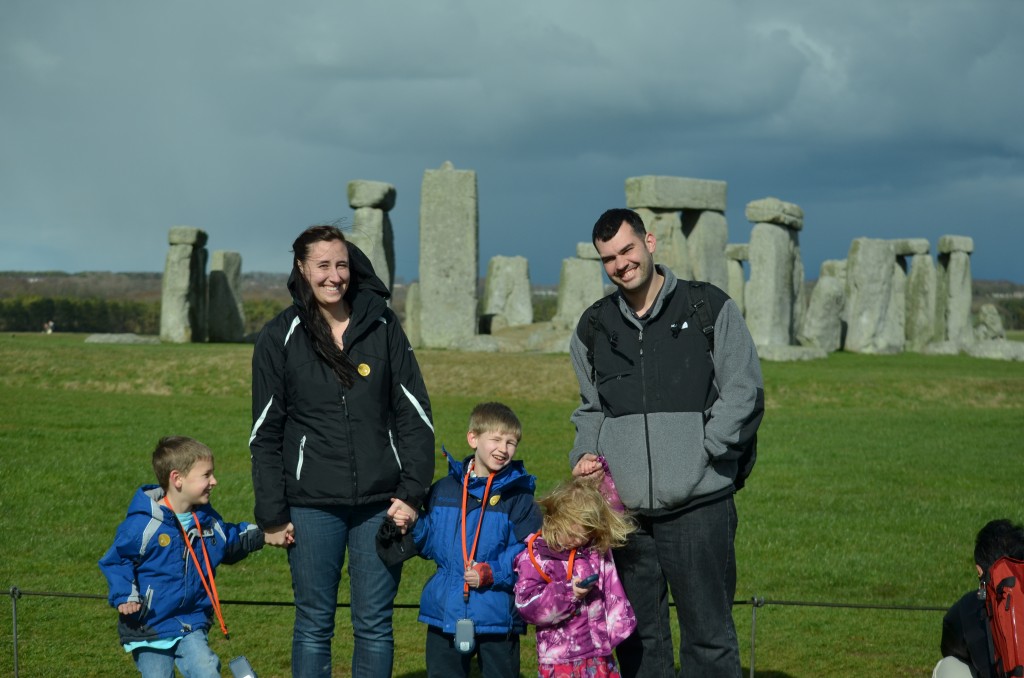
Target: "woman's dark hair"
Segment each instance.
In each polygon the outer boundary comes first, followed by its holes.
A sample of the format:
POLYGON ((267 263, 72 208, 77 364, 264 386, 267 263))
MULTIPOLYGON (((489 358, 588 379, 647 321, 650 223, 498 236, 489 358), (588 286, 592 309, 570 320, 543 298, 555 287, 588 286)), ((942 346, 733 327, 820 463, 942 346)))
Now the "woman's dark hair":
POLYGON ((986 574, 998 558, 1008 556, 1017 559, 1024 559, 1024 528, 1006 519, 999 519, 988 522, 977 534, 974 555, 975 561, 986 574))
MULTIPOLYGON (((311 287, 299 268, 299 261, 305 261, 309 254, 309 249, 314 243, 335 241, 346 242, 344 235, 337 227, 330 225, 315 225, 306 229, 293 243, 292 250, 294 255, 292 276, 295 281, 295 292, 298 296, 297 305, 300 318, 307 330, 316 353, 332 370, 341 384, 348 389, 355 382, 356 366, 348 354, 339 348, 334 339, 324 314, 320 310, 311 287)), ((350 287, 356 283, 353 277, 350 287)))
POLYGON ((592 242, 596 245, 597 241, 606 242, 615 237, 624 222, 628 224, 634 232, 641 240, 645 237, 647 232, 643 221, 639 214, 631 209, 619 208, 613 208, 604 212, 595 224, 592 231, 592 242))

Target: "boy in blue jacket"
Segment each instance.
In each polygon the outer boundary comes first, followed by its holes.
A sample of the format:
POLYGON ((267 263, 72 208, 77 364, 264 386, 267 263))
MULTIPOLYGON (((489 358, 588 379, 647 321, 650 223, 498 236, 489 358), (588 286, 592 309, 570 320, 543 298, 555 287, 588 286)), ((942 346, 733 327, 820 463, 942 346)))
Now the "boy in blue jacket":
POLYGON ((471 656, 476 654, 484 678, 519 677, 519 637, 526 629, 514 605, 515 558, 525 547, 525 539, 541 527, 541 515, 534 501, 535 477, 527 473, 522 461, 513 461, 523 431, 519 420, 509 406, 492 402, 476 405, 471 414, 466 438, 473 454, 458 462, 445 451, 450 473, 433 484, 427 499, 427 509, 413 527, 413 537, 421 556, 436 561, 437 570, 423 587, 418 620, 427 624, 426 659, 428 678, 446 678, 469 675, 471 656))
POLYGON ((226 523, 210 505, 210 494, 216 483, 212 450, 196 440, 178 435, 161 438, 151 458, 159 485, 140 486, 131 501, 125 520, 118 526, 114 543, 98 563, 109 584, 109 603, 119 611, 118 634, 126 652, 131 652, 138 669, 145 678, 173 676, 175 664, 185 676, 220 677, 220 658, 208 647, 207 634, 214 612, 226 637, 227 633, 214 580, 216 565, 237 562, 264 545, 263 534, 256 525, 226 523))

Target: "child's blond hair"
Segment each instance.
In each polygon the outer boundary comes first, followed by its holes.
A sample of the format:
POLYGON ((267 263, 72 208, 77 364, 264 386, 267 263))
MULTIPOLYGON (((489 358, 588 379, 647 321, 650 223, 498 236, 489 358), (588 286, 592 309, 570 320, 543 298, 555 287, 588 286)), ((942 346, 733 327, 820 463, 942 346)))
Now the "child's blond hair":
POLYGON ((575 478, 561 483, 538 502, 544 512, 542 528, 542 534, 547 545, 557 551, 568 550, 568 545, 577 542, 581 532, 586 535, 586 543, 602 553, 612 548, 624 545, 629 534, 636 530, 636 524, 630 516, 613 510, 594 482, 580 478, 575 478))
POLYGON ((521 439, 522 433, 522 424, 510 407, 499 402, 485 402, 475 406, 469 418, 468 431, 480 436, 488 432, 508 433, 514 435, 517 439, 521 439))
POLYGON ((200 442, 186 436, 166 436, 159 440, 155 449, 152 454, 152 464, 159 485, 166 492, 169 486, 171 471, 177 471, 183 475, 187 475, 197 461, 212 459, 213 454, 209 447, 200 442))

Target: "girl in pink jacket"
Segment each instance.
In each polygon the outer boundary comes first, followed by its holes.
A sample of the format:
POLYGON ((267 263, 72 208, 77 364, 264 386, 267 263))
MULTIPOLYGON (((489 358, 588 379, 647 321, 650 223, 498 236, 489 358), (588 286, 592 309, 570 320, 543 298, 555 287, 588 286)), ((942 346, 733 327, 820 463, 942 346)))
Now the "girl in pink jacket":
POLYGON ((612 653, 613 648, 634 632, 636 620, 615 569, 611 548, 622 545, 635 527, 629 516, 613 510, 592 481, 575 479, 561 484, 539 502, 544 512, 542 528, 527 539, 528 547, 515 558, 518 578, 514 588, 516 606, 524 620, 536 626, 539 678, 620 678, 612 653))

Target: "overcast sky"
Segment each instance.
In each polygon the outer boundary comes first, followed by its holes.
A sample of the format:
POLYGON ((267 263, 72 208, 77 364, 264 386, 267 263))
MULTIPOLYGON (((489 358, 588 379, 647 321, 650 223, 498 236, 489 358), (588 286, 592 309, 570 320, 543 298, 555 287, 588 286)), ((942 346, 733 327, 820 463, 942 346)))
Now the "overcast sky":
POLYGON ((481 270, 493 255, 526 255, 534 283, 557 283, 561 260, 574 254, 604 208, 623 205, 626 177, 655 174, 728 181, 729 241, 746 242, 751 231, 743 210, 749 201, 770 196, 798 204, 806 214, 800 242, 809 279, 825 259, 844 258, 854 237, 927 237, 934 255, 941 234, 972 236, 974 278, 1024 280, 1024 0, 639 0, 629 3, 588 0, 269 1, 1 0, 0 13, 0 270, 162 271, 170 226, 191 225, 208 231, 208 248, 241 251, 244 271, 287 271, 291 241, 306 225, 351 217, 345 187, 356 178, 395 184, 396 276, 417 278, 419 201, 423 173, 448 161, 478 174, 481 270))

